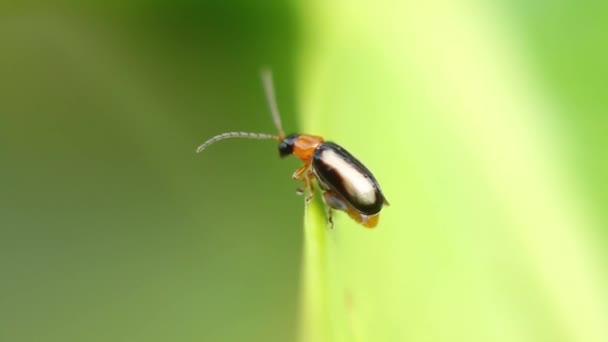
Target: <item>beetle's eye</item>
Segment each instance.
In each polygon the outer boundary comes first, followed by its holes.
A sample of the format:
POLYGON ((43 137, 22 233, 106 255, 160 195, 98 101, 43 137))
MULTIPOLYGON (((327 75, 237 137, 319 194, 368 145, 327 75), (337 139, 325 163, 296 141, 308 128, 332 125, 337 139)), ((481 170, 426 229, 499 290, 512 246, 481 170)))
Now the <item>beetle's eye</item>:
POLYGON ((283 158, 287 156, 292 154, 293 152, 295 140, 296 140, 298 136, 297 134, 293 134, 288 136, 279 144, 279 154, 281 158, 283 158))
POLYGON ((285 142, 281 142, 279 146, 279 154, 281 158, 283 158, 293 153, 293 145, 290 145, 285 142))

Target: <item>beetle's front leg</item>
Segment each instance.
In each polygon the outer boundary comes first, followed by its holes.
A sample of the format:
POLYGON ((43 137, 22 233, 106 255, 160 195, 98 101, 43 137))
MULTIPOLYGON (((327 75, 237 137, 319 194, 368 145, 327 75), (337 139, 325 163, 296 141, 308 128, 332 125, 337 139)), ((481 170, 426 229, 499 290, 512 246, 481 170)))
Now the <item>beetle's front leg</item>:
POLYGON ((298 181, 302 181, 303 183, 302 187, 296 189, 296 194, 301 195, 302 195, 308 186, 308 180, 304 175, 307 170, 307 166, 303 166, 303 167, 297 169, 292 176, 292 179, 298 181))
POLYGON ((314 175, 312 171, 308 171, 307 176, 307 181, 303 182, 308 185, 309 191, 308 195, 306 196, 305 200, 307 204, 313 199, 315 190, 314 187, 314 175))
POLYGON ((303 187, 296 189, 296 194, 303 194, 308 187, 308 193, 305 199, 306 203, 310 202, 314 196, 314 175, 307 164, 295 171, 292 177, 294 180, 303 182, 303 187))
POLYGON ((304 179, 301 179, 301 180, 303 183, 302 187, 297 188, 296 190, 296 194, 299 195, 303 195, 305 191, 308 186, 308 181, 305 177, 304 179))
POLYGON ((305 165, 296 170, 292 176, 292 180, 293 179, 298 181, 303 179, 304 177, 304 175, 308 169, 308 167, 309 166, 305 165))

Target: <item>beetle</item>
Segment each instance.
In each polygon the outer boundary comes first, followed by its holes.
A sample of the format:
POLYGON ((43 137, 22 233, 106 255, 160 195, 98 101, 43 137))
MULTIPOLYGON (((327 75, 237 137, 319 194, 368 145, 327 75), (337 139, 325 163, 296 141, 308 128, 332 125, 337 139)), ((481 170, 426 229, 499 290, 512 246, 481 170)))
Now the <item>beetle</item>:
POLYGON ((268 104, 278 135, 262 133, 242 132, 228 132, 217 135, 207 140, 196 149, 196 153, 200 153, 213 143, 230 138, 263 139, 276 140, 279 144, 279 155, 282 159, 293 154, 305 164, 296 170, 292 177, 295 181, 303 181, 303 186, 297 190, 298 195, 307 192, 304 202, 309 203, 313 198, 315 191, 314 182, 316 181, 322 191, 322 197, 327 209, 328 221, 333 229, 332 209, 346 212, 352 219, 366 227, 373 228, 378 224, 380 210, 389 204, 373 174, 357 159, 346 150, 337 144, 329 141, 325 141, 322 137, 308 134, 294 134, 286 135, 283 129, 275 95, 271 72, 267 70, 262 70, 262 81, 265 94, 268 104))

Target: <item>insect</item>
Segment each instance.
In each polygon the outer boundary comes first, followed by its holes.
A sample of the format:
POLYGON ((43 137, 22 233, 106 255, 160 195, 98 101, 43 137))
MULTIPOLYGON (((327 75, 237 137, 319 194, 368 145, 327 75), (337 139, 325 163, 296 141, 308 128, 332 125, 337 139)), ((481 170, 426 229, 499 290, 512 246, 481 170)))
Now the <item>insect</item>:
POLYGON ((322 197, 326 205, 329 224, 333 229, 332 209, 346 212, 352 219, 366 227, 373 228, 378 224, 379 214, 384 205, 389 205, 377 181, 369 170, 365 166, 346 150, 333 142, 325 141, 322 137, 308 134, 294 134, 286 135, 283 130, 280 115, 276 101, 272 75, 269 70, 262 70, 262 77, 263 87, 268 104, 278 135, 262 133, 240 132, 228 132, 216 135, 203 143, 195 151, 199 153, 218 141, 230 138, 265 139, 276 140, 279 144, 278 148, 281 159, 293 154, 305 164, 296 170, 292 177, 295 181, 303 181, 303 186, 297 190, 298 195, 306 193, 305 202, 309 203, 312 199, 315 191, 314 183, 315 179, 322 191, 322 197))

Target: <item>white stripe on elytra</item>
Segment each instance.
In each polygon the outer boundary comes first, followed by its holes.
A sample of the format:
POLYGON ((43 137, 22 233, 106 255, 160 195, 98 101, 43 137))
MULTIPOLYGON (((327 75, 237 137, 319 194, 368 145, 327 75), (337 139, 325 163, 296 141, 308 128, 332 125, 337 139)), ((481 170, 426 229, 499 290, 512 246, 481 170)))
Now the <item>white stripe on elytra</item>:
POLYGON ((373 204, 376 200, 375 188, 372 180, 368 178, 344 159, 344 158, 332 150, 324 150, 321 157, 322 162, 336 171, 343 180, 346 191, 361 204, 373 204))

